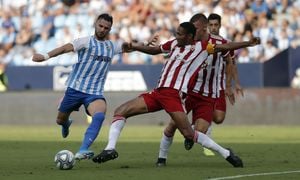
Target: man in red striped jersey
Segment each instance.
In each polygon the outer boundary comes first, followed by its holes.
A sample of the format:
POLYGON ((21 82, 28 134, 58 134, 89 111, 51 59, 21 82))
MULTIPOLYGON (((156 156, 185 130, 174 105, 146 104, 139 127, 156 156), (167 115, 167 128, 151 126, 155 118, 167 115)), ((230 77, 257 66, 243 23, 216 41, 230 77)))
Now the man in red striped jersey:
MULTIPOLYGON (((217 98, 214 112, 213 116, 213 120, 216 124, 220 124, 224 121, 226 113, 226 102, 224 93, 225 89, 224 87, 225 83, 225 79, 221 79, 219 80, 220 86, 220 97, 217 98)), ((210 33, 217 36, 220 36, 219 33, 221 26, 221 16, 217 14, 213 13, 209 15, 208 20, 208 28, 210 33)), ((234 82, 235 88, 235 92, 240 95, 243 96, 243 90, 240 84, 237 68, 233 51, 231 51, 230 56, 231 54, 232 68, 232 78, 234 82)), ((228 88, 231 88, 231 79, 228 79, 227 83, 228 88)), ((225 73, 224 75, 223 73, 221 77, 225 77, 225 73)), ((211 129, 210 127, 209 130, 211 129)))
MULTIPOLYGON (((212 121, 216 98, 220 96, 220 80, 225 78, 224 73, 225 71, 223 63, 225 58, 230 64, 229 56, 229 52, 221 52, 215 53, 209 56, 202 65, 202 68, 194 75, 189 84, 189 91, 188 96, 186 100, 186 106, 187 112, 192 111, 192 124, 194 125, 194 129, 205 134, 212 121)), ((200 40, 211 43, 216 45, 221 44, 227 43, 228 41, 218 36, 210 35, 212 34, 207 33, 207 27, 208 21, 204 14, 197 14, 192 17, 190 21, 194 24, 197 29, 197 35, 195 40, 200 40)), ((161 141, 159 155, 157 162, 157 166, 165 166, 169 147, 171 146, 176 129, 176 125, 174 121, 171 120, 167 127, 165 129, 161 141)), ((235 167, 243 167, 243 164, 239 157, 234 155, 232 151, 227 149, 223 149, 222 151, 218 151, 225 159, 235 167)), ((187 140, 185 142, 186 149, 190 149, 193 145, 193 141, 187 140)), ((214 146, 209 146, 203 145, 210 149, 215 150, 214 146)), ((231 66, 226 66, 228 72, 231 66)), ((232 95, 229 90, 228 95, 229 93, 232 95)), ((235 99, 231 99, 232 101, 235 99)))
MULTIPOLYGON (((231 104, 233 105, 235 101, 235 97, 231 90, 231 79, 233 79, 235 83, 235 90, 237 94, 241 94, 243 97, 243 90, 241 87, 238 76, 237 67, 235 63, 234 56, 234 51, 230 51, 230 54, 225 57, 225 61, 222 57, 219 58, 214 61, 218 68, 211 69, 215 71, 214 76, 210 76, 210 78, 213 78, 217 87, 216 91, 218 92, 216 97, 213 114, 213 120, 216 124, 220 124, 224 121, 226 113, 226 101, 225 96, 227 96, 231 104), (231 74, 225 73, 224 69, 226 67, 227 72, 229 68, 231 74), (217 73, 216 69, 220 69, 217 73), (225 67, 225 63, 227 63, 225 67), (225 81, 226 78, 226 83, 225 81)), ((214 44, 222 42, 226 42, 228 41, 219 35, 219 31, 221 27, 221 17, 217 14, 211 13, 208 18, 208 28, 210 33, 210 37, 214 38, 208 38, 210 42, 214 44)), ((188 150, 192 148, 193 141, 186 141, 185 145, 188 150)), ((209 156, 215 154, 207 148, 204 148, 204 154, 209 156)), ((211 134, 212 127, 211 125, 207 128, 206 135, 210 136, 211 134)))
MULTIPOLYGON (((230 51, 230 53, 226 58, 226 66, 225 65, 225 61, 222 62, 224 63, 218 63, 220 64, 219 69, 220 71, 218 76, 216 76, 217 84, 219 91, 219 96, 216 97, 215 107, 213 113, 213 120, 216 124, 220 124, 224 121, 226 113, 226 101, 225 96, 227 96, 229 100, 232 105, 235 103, 235 97, 231 90, 231 79, 233 79, 235 83, 235 90, 237 94, 241 94, 243 97, 243 90, 241 86, 239 81, 237 68, 234 57, 235 59, 234 51, 230 51), (231 76, 228 76, 228 69, 230 69, 231 76), (225 74, 224 67, 226 67, 226 73, 225 74)), ((216 37, 226 41, 224 38, 219 35, 219 33, 221 26, 221 16, 217 14, 213 13, 211 13, 208 18, 208 29, 210 34, 216 37)), ((210 150, 206 148, 205 147, 203 153, 208 156, 212 156, 215 154, 210 150)), ((211 136, 212 126, 213 125, 210 125, 207 130, 206 135, 211 136)), ((188 149, 192 148, 191 144, 186 144, 188 149)))
POLYGON ((195 72, 200 65, 207 57, 206 45, 201 42, 195 42, 194 38, 196 30, 192 23, 187 22, 181 23, 176 32, 176 39, 169 41, 163 45, 154 47, 144 46, 139 46, 132 43, 132 49, 155 55, 164 52, 168 52, 169 58, 166 62, 161 75, 157 88, 148 93, 145 93, 134 99, 127 102, 116 109, 114 115, 113 121, 110 128, 109 135, 109 141, 105 149, 98 155, 93 158, 93 161, 100 163, 117 158, 118 154, 115 150, 116 143, 121 131, 125 124, 125 120, 130 117, 136 115, 151 112, 153 112, 164 109, 176 122, 178 127, 186 138, 197 141, 201 137, 205 138, 207 136, 199 132, 195 132, 190 126, 185 111, 183 103, 184 96, 187 91, 187 84, 192 73, 190 72, 195 72))
MULTIPOLYGON (((109 141, 105 149, 93 159, 94 162, 101 163, 117 158, 118 154, 115 149, 116 144, 121 131, 125 125, 125 120, 130 117, 135 115, 158 111, 164 109, 169 114, 184 137, 200 144, 206 144, 214 147, 216 151, 224 151, 225 149, 220 146, 204 134, 192 129, 188 121, 184 105, 184 98, 187 92, 188 83, 192 75, 200 69, 202 64, 206 59, 209 53, 206 51, 207 41, 193 41, 196 31, 196 29, 192 23, 188 22, 185 22, 180 24, 176 32, 176 39, 167 42, 159 46, 152 47, 135 44, 131 44, 132 50, 136 50, 153 55, 164 52, 168 53, 169 58, 166 62, 161 75, 157 88, 148 93, 145 93, 134 99, 127 102, 116 109, 114 114, 114 118, 109 131, 109 141)), ((234 44, 214 47, 217 49, 234 49, 252 44, 252 41, 234 44)))

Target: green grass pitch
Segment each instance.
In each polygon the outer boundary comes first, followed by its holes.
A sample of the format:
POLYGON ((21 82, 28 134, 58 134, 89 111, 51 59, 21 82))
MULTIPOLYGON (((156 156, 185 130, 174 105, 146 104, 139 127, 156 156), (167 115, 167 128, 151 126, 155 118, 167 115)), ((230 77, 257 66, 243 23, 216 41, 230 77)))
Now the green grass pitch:
MULTIPOLYGON (((80 145, 86 126, 79 126, 73 125, 69 136, 66 140, 60 137, 60 128, 56 126, 0 126, 0 180, 7 180, 19 179, 26 180, 80 180, 146 180, 151 179, 155 180, 212 179, 293 179, 300 179, 300 126, 214 126, 213 133, 213 138, 224 147, 230 147, 243 159, 245 168, 234 168, 230 165, 219 155, 212 157, 207 157, 202 154, 202 149, 199 145, 195 145, 191 151, 186 151, 183 146, 183 137, 177 132, 174 142, 170 150, 167 167, 158 168, 154 165, 157 158, 158 150, 163 127, 159 126, 133 126, 128 123, 121 135, 117 148, 119 155, 119 159, 102 164, 96 164, 91 161, 85 161, 77 162, 74 168, 71 170, 64 171, 56 169, 53 161, 55 153, 65 148, 75 153, 80 145)), ((97 153, 104 148, 107 142, 108 127, 104 126, 98 138, 91 148, 97 153)))

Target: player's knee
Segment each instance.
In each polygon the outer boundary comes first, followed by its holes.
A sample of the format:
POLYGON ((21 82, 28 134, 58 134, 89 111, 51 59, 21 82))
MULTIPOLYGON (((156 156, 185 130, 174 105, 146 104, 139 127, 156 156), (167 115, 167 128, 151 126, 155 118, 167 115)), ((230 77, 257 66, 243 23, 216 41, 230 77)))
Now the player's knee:
POLYGON ((114 115, 122 116, 126 117, 126 113, 128 108, 124 107, 126 106, 120 105, 122 106, 117 107, 114 112, 114 115))
POLYGON ((217 115, 216 117, 215 115, 213 120, 216 124, 220 124, 223 123, 223 122, 225 118, 225 116, 223 115, 217 115))
POLYGON ((205 134, 207 131, 208 127, 200 126, 196 126, 193 128, 197 131, 201 132, 205 134))

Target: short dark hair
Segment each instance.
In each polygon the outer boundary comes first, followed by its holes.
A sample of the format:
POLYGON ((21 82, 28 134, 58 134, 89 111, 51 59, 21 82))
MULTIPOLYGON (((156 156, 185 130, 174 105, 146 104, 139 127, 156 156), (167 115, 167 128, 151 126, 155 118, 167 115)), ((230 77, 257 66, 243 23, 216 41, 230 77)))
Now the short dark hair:
POLYGON ((113 18, 110 14, 106 13, 102 13, 104 14, 101 14, 98 16, 96 21, 100 20, 98 19, 103 19, 109 22, 111 22, 112 25, 113 23, 113 18))
POLYGON ((180 27, 184 28, 187 34, 191 34, 193 38, 194 38, 194 37, 196 33, 196 29, 194 25, 190 22, 184 22, 180 24, 180 27))
POLYGON ((190 20, 191 23, 193 23, 197 21, 200 21, 207 24, 208 22, 208 20, 206 16, 202 13, 198 13, 194 15, 193 15, 191 19, 190 20))
POLYGON ((221 24, 221 16, 215 13, 211 13, 208 18, 208 22, 210 20, 218 20, 219 24, 221 24))

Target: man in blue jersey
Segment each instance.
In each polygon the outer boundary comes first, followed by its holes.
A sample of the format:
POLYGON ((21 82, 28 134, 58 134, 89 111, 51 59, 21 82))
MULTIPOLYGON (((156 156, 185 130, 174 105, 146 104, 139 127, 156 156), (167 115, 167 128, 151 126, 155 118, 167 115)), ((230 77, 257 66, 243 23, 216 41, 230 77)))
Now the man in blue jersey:
POLYGON ((89 148, 96 138, 105 119, 106 105, 105 97, 103 95, 104 84, 106 79, 107 73, 111 64, 111 61, 114 55, 126 50, 126 43, 117 43, 119 44, 106 39, 111 29, 113 22, 113 18, 108 14, 102 14, 97 17, 95 24, 95 34, 91 36, 80 38, 73 41, 51 51, 46 54, 34 54, 32 60, 35 62, 42 62, 48 60, 49 58, 73 51, 78 53, 78 62, 73 65, 73 69, 68 78, 67 83, 67 89, 58 109, 57 124, 62 126, 62 137, 65 138, 69 135, 69 128, 73 121, 68 118, 73 111, 78 111, 80 106, 84 105, 87 114, 92 117, 92 121, 85 133, 80 149, 75 155, 75 159, 79 160, 92 158, 95 154, 89 148))

